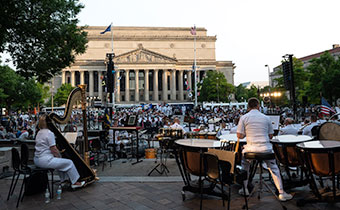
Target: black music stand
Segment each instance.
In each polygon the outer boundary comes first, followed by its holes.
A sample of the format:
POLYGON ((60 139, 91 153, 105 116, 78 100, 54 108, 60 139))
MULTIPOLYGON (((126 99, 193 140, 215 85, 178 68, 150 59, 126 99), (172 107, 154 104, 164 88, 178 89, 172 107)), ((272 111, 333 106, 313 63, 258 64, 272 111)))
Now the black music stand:
POLYGON ((161 144, 160 162, 148 173, 148 177, 149 176, 151 175, 153 171, 157 171, 161 176, 164 172, 167 177, 167 173, 171 173, 166 165, 166 157, 163 158, 163 156, 166 152, 166 145, 171 138, 169 137, 162 137, 161 144), (158 168, 159 166, 160 170, 158 168))

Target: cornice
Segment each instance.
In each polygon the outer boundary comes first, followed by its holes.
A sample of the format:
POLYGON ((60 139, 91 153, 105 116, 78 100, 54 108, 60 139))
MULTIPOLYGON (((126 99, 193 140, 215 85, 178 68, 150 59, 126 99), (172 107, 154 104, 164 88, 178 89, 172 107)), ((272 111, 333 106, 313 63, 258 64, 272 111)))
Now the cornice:
MULTIPOLYGON (((113 36, 113 40, 116 41, 186 41, 190 40, 190 41, 194 40, 194 36, 113 36)), ((90 41, 111 41, 111 36, 107 35, 88 35, 87 38, 90 41)), ((218 37, 214 36, 196 36, 196 40, 201 41, 216 41, 218 37)))
MULTIPOLYGON (((158 27, 136 26, 113 26, 112 29, 117 31, 121 30, 128 31, 128 30, 135 31, 141 30, 144 31, 189 31, 190 33, 191 27, 158 27)), ((104 30, 108 27, 106 26, 87 26, 85 30, 92 30, 90 31, 97 30, 104 30)), ((208 30, 202 27, 198 27, 197 26, 196 31, 206 31, 208 30)))

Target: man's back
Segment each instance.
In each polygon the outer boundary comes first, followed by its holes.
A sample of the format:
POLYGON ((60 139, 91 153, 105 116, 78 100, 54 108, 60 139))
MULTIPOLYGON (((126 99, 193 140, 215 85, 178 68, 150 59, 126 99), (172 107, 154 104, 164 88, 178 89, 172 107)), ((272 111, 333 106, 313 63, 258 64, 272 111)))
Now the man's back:
POLYGON ((269 140, 269 134, 273 134, 273 128, 270 119, 266 116, 255 109, 252 109, 250 112, 243 116, 242 116, 238 125, 237 133, 246 134, 247 144, 243 152, 267 152, 272 150, 272 146, 269 140))

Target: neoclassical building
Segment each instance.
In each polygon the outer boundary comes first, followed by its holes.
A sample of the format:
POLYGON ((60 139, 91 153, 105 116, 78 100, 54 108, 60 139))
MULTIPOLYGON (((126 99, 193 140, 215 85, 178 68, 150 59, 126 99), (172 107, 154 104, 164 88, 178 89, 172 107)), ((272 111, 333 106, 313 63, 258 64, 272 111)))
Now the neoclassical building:
MULTIPOLYGON (((194 72, 192 71, 194 59, 194 37, 190 32, 191 28, 169 27, 112 27, 113 31, 113 50, 115 54, 114 60, 115 66, 114 86, 115 92, 115 103, 124 104, 159 102, 181 102, 192 101, 190 92, 194 90, 194 72)), ((95 97, 105 101, 107 95, 106 90, 103 85, 103 80, 107 70, 106 63, 106 54, 111 52, 111 32, 100 34, 106 27, 89 26, 86 30, 88 33, 88 45, 86 53, 81 55, 76 58, 76 62, 70 67, 62 70, 61 81, 58 83, 69 83, 73 86, 80 84, 87 84, 88 97, 95 97)), ((230 61, 216 61, 215 52, 215 48, 216 36, 208 36, 206 28, 197 28, 196 43, 196 59, 197 63, 198 81, 201 81, 204 77, 205 72, 210 70, 223 72, 229 83, 234 84, 234 64, 230 61)), ((56 89, 59 84, 55 84, 56 89)))

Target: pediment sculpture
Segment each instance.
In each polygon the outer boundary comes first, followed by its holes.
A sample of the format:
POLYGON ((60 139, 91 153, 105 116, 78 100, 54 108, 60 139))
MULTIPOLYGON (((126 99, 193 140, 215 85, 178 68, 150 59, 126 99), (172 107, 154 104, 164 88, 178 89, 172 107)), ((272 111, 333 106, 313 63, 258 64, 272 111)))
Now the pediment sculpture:
POLYGON ((142 48, 143 49, 138 49, 119 55, 114 58, 114 61, 117 63, 176 63, 177 61, 176 59, 172 58, 169 57, 155 52, 142 48))

